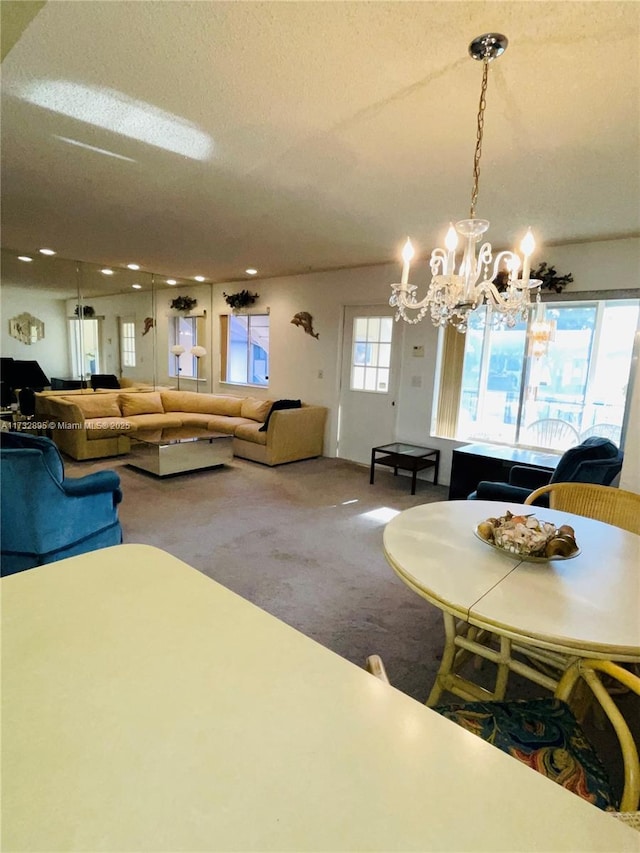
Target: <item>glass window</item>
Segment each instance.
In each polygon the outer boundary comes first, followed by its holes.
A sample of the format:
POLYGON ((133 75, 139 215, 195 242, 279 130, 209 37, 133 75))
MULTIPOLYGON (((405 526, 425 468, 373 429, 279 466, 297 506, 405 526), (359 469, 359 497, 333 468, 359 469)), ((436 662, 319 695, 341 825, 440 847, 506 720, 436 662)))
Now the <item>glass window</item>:
POLYGON ((229 383, 268 386, 269 370, 269 315, 256 314, 240 315, 233 314, 228 316, 226 343, 226 369, 226 374, 223 378, 229 383))
MULTIPOLYGON (((603 435, 620 444, 631 367, 634 338, 639 324, 640 300, 633 299, 574 303, 545 303, 540 318, 533 307, 527 322, 521 321, 512 328, 484 323, 487 308, 477 310, 466 334, 456 438, 463 440, 487 440, 501 443, 562 450, 579 442, 589 435, 603 435), (542 318, 545 330, 540 338, 534 324, 542 318)), ((441 381, 446 381, 445 365, 441 381)))
POLYGON ((136 362, 135 324, 134 320, 125 319, 121 319, 120 324, 121 360, 122 367, 136 367, 136 362))
POLYGON ((389 387, 392 331, 393 325, 393 319, 389 317, 365 317, 363 318, 354 318, 353 327, 352 361, 351 368, 351 390, 384 393, 388 393, 389 387))

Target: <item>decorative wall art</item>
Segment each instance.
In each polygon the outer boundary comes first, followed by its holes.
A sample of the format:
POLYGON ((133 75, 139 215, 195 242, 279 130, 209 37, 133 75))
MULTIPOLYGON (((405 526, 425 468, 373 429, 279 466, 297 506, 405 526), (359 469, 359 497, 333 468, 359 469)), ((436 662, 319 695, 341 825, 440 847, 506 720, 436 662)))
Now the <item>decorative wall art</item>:
POLYGON ((187 296, 180 296, 173 299, 170 304, 170 308, 180 311, 189 311, 196 307, 197 303, 197 299, 187 296))
POLYGON ((154 325, 154 319, 151 317, 146 317, 144 320, 144 329, 142 333, 142 336, 146 335, 154 325))
POLYGON ((251 293, 245 289, 241 291, 233 294, 223 293, 225 300, 230 307, 235 310, 236 309, 243 308, 254 303, 259 298, 259 294, 255 293, 251 293))
POLYGON ((307 312, 297 312, 290 322, 295 325, 302 327, 306 334, 308 334, 317 339, 319 339, 319 333, 313 332, 312 315, 307 312))
POLYGON ((76 316, 80 316, 81 311, 84 318, 92 318, 95 314, 95 310, 92 306, 88 305, 81 306, 80 304, 77 304, 74 313, 76 316))
POLYGON ((9 335, 27 345, 33 344, 45 337, 45 323, 32 315, 25 312, 9 320, 9 335))

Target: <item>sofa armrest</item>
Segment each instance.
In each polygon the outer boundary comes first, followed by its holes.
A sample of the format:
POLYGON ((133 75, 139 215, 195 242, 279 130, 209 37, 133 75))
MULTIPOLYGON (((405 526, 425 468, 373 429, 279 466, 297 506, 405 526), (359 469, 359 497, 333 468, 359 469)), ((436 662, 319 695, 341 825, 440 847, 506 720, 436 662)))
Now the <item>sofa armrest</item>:
POLYGON ((533 491, 549 483, 552 473, 547 469, 530 466, 516 466, 511 467, 509 475, 509 484, 515 486, 523 487, 533 491))
POLYGON ((525 500, 533 490, 528 488, 515 486, 506 483, 485 481, 481 481, 478 485, 476 492, 474 494, 475 499, 482 500, 518 503, 524 503, 525 500))
POLYGON ((318 406, 304 405, 298 409, 288 409, 274 411, 271 416, 267 432, 267 452, 269 464, 277 464, 322 455, 323 450, 324 428, 328 409, 318 406))

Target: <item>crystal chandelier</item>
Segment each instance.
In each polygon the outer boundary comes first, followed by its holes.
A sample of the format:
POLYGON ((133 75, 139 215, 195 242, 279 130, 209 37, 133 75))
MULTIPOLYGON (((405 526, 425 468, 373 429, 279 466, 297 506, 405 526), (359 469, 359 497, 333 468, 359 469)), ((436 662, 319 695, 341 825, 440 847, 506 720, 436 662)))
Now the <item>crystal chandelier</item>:
POLYGON ((426 296, 419 302, 416 298, 416 286, 409 283, 408 277, 414 250, 408 238, 402 253, 403 263, 401 283, 391 285, 393 293, 388 303, 397 309, 395 319, 403 318, 407 323, 418 324, 429 311, 434 326, 444 326, 450 324, 462 333, 466 332, 470 313, 484 303, 492 308, 491 316, 497 316, 510 328, 521 318, 525 318, 530 305, 530 288, 540 287, 541 281, 530 279, 530 259, 535 247, 533 236, 529 228, 520 245, 522 260, 516 252, 502 251, 494 256, 490 242, 482 243, 476 258, 476 245, 490 226, 489 221, 475 217, 480 170, 489 63, 504 52, 509 41, 502 34, 490 33, 477 37, 469 46, 470 55, 484 64, 477 122, 477 137, 473 167, 473 183, 469 218, 451 224, 445 238, 445 249, 436 247, 431 254, 430 265, 432 277, 426 296), (459 237, 464 238, 461 257, 457 254, 459 237))

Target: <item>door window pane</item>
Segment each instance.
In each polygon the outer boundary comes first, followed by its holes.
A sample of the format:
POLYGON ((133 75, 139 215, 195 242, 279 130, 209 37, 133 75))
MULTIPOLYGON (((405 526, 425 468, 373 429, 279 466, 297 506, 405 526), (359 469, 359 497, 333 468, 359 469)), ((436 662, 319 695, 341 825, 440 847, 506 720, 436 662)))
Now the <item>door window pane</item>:
POLYGON ((355 318, 353 324, 352 360, 351 373, 351 390, 381 393, 388 393, 391 359, 392 318, 368 317, 370 318, 355 318))

